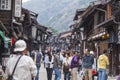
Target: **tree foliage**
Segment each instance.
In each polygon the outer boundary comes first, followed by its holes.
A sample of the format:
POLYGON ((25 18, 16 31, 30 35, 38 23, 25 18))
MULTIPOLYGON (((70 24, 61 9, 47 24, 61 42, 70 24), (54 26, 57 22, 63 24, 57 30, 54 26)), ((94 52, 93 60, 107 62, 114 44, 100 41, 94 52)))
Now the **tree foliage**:
POLYGON ((48 28, 54 33, 52 34, 58 34, 58 31, 55 29, 51 27, 48 28))

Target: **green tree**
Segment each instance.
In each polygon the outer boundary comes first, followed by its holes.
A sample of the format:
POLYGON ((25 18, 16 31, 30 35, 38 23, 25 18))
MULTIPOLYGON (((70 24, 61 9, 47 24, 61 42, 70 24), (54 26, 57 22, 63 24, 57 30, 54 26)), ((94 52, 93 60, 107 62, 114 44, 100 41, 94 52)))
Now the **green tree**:
POLYGON ((54 33, 52 34, 58 34, 58 31, 55 29, 51 27, 48 28, 54 33))

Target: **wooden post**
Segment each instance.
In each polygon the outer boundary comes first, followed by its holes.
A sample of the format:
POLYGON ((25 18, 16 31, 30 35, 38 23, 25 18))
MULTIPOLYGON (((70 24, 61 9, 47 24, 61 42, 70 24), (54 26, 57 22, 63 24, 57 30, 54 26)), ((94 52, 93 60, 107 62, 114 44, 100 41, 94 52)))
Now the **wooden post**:
POLYGON ((108 19, 112 17, 112 15, 111 12, 112 14, 111 9, 111 4, 109 2, 107 5, 107 17, 108 19))

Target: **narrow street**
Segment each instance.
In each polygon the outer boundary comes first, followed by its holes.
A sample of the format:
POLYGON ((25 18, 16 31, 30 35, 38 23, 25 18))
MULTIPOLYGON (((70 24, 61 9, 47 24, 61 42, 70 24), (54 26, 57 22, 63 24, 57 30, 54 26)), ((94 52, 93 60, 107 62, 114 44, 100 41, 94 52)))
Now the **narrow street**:
POLYGON ((47 76, 46 71, 44 67, 43 63, 41 64, 40 73, 40 80, 47 80, 47 76))
MULTIPOLYGON (((46 68, 45 70, 44 66, 42 62, 40 70, 40 80, 47 80, 46 68)), ((108 77, 108 80, 116 80, 116 77, 108 77)), ((53 75, 52 80, 54 80, 55 74, 54 76, 54 72, 53 75)), ((64 79, 63 77, 64 77, 62 73, 62 77, 61 80, 65 80, 64 79)), ((78 80, 79 80, 79 76, 78 75, 78 80)), ((95 80, 97 80, 96 77, 95 80)))
POLYGON ((0 76, 0 80, 6 80, 1 78, 7 78, 7 76, 12 76, 16 80, 31 80, 31 76, 36 76, 36 80, 43 80, 47 80, 47 71, 49 76, 50 80, 52 74, 52 80, 56 78, 60 80, 66 80, 71 77, 72 80, 81 80, 81 77, 85 78, 89 78, 89 80, 95 76, 97 76, 92 80, 97 80, 98 77, 101 80, 119 80, 118 75, 120 78, 120 0, 0 0, 0 76), (55 71, 51 72, 54 66, 55 71), (41 62, 42 58, 44 60, 42 64, 41 62), (59 69, 63 68, 60 73, 59 69), (34 73, 36 72, 38 73, 39 70, 39 75, 34 73), (19 60, 21 64, 18 64, 17 64, 19 60), (55 77, 55 73, 56 71, 57 77, 55 77), (24 57, 20 58, 22 54, 24 57), (29 55, 32 59, 28 58, 29 55), (43 66, 45 62, 45 67, 43 66), (41 63, 41 68, 39 69, 41 63), (16 71, 12 71, 12 69, 15 70, 16 71), (28 75, 23 75, 27 73, 28 75), (22 63, 23 67, 21 65, 22 63), (36 69, 37 66, 37 71, 36 69))
MULTIPOLYGON (((45 70, 44 65, 42 62, 40 70, 40 80, 47 80, 46 68, 45 70)), ((54 74, 53 72, 52 80, 54 80, 55 75, 54 74)), ((62 76, 61 80, 64 80, 63 75, 62 76)))

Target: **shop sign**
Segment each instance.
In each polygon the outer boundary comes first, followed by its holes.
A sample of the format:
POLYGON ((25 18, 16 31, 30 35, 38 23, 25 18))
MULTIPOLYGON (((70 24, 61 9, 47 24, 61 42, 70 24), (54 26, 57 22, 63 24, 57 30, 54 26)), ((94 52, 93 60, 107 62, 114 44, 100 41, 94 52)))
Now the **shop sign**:
POLYGON ((20 0, 15 0, 15 17, 21 17, 21 13, 22 5, 22 1, 20 0))
POLYGON ((11 10, 11 0, 0 0, 0 10, 11 10))

